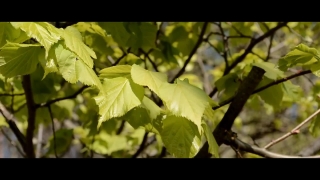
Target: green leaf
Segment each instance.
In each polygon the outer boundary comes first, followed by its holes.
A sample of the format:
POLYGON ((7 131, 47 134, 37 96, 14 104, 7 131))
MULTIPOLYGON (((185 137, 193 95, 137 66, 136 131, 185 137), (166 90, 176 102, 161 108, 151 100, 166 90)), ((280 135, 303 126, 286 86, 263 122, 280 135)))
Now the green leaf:
POLYGON ((208 101, 208 97, 204 91, 184 81, 177 79, 177 83, 175 84, 164 83, 160 89, 160 93, 159 97, 163 100, 166 107, 174 114, 172 115, 180 116, 184 117, 190 120, 197 125, 200 133, 202 132, 201 123, 201 119, 206 107, 209 103, 208 101))
POLYGON ((115 66, 102 69, 99 73, 100 73, 99 78, 103 78, 102 79, 106 78, 110 79, 118 77, 122 77, 129 78, 131 77, 131 66, 129 65, 119 65, 115 66))
POLYGON ((82 37, 80 33, 75 27, 69 26, 64 30, 63 36, 66 46, 74 53, 86 64, 91 68, 93 68, 93 62, 92 58, 97 58, 95 52, 83 43, 82 37))
POLYGON ((99 24, 102 28, 106 30, 107 33, 111 34, 112 37, 120 46, 125 47, 131 35, 129 34, 125 28, 123 23, 121 22, 99 22, 99 24))
MULTIPOLYGON (((128 142, 126 136, 110 135, 106 133, 100 133, 100 137, 99 139, 105 142, 106 142, 107 146, 106 152, 102 154, 106 154, 110 155, 114 152, 121 150, 126 150, 131 146, 128 146, 128 142)), ((95 143, 94 146, 95 148, 95 143)), ((94 147, 93 149, 95 149, 94 147)))
POLYGON ((292 85, 291 81, 286 81, 282 83, 281 83, 284 94, 285 95, 291 98, 293 99, 291 100, 298 100, 300 97, 301 87, 293 84, 292 85))
POLYGON ((215 157, 219 157, 219 147, 211 131, 206 122, 202 121, 202 125, 206 139, 207 139, 209 146, 209 153, 213 154, 215 157))
POLYGON ((253 66, 256 66, 261 68, 265 70, 266 71, 265 76, 269 78, 269 79, 276 80, 276 79, 284 77, 284 72, 283 72, 276 68, 276 65, 272 63, 268 62, 259 62, 257 63, 253 63, 253 66))
POLYGON ((70 51, 64 48, 62 44, 58 44, 54 46, 55 53, 54 51, 54 53, 51 57, 56 60, 57 63, 59 67, 59 71, 62 75, 65 80, 71 83, 76 83, 78 80, 83 83, 87 85, 95 85, 99 88, 103 87, 102 86, 100 81, 96 74, 94 73, 93 69, 89 67, 81 61, 77 60, 76 59, 76 55, 74 54, 70 51))
POLYGON ((156 105, 153 101, 148 98, 149 97, 144 96, 144 98, 143 98, 141 106, 149 111, 150 118, 152 119, 152 120, 157 118, 160 114, 162 110, 159 106, 156 105))
MULTIPOLYGON (((279 108, 282 101, 283 96, 283 94, 284 96, 281 83, 270 87, 258 93, 257 93, 262 99, 266 103, 273 106, 275 110, 279 108)), ((274 81, 265 77, 258 86, 257 89, 263 86, 272 82, 274 81)))
POLYGON ((11 24, 12 23, 6 22, 0 22, 0 48, 8 42, 6 41, 11 42, 20 43, 25 41, 26 40, 30 38, 23 32, 19 29, 15 29, 11 24))
POLYGON ((49 148, 46 154, 47 155, 54 154, 55 151, 54 150, 56 147, 56 151, 58 156, 61 154, 62 154, 68 150, 71 144, 73 137, 73 129, 60 129, 55 132, 55 142, 53 137, 52 135, 49 141, 49 148), (54 144, 54 142, 55 143, 55 147, 54 144))
POLYGON ((313 135, 311 136, 318 137, 320 134, 320 117, 318 114, 317 117, 312 120, 310 125, 309 128, 309 132, 313 135))
POLYGON ((161 132, 161 137, 165 146, 170 153, 174 156, 180 158, 191 158, 195 156, 198 152, 200 148, 201 144, 201 137, 197 129, 197 126, 193 123, 186 119, 187 118, 172 116, 168 116, 167 118, 163 120, 163 128, 161 132))
POLYGON ((240 84, 240 82, 237 74, 235 73, 230 73, 220 78, 219 78, 215 83, 216 88, 217 86, 218 92, 223 92, 223 96, 221 100, 222 101, 228 99, 236 94, 236 92, 240 84))
POLYGON ((123 118, 126 119, 131 126, 136 129, 140 127, 144 127, 147 131, 152 132, 159 134, 162 128, 161 117, 159 117, 161 110, 155 103, 145 96, 143 99, 142 104, 139 106, 134 108, 127 113, 123 118))
POLYGON ((130 80, 126 78, 122 77, 118 77, 113 79, 104 79, 102 90, 98 95, 99 96, 94 97, 96 103, 99 107, 99 112, 100 116, 98 127, 102 124, 101 123, 114 117, 120 117, 135 107, 140 105, 144 94, 144 88, 134 83, 130 80))
POLYGON ((320 60, 319 53, 315 48, 310 48, 307 46, 303 44, 300 44, 297 46, 285 56, 279 59, 279 63, 278 65, 280 70, 285 71, 289 68, 298 65, 306 65, 314 63, 320 60))
POLYGON ((160 87, 161 87, 163 83, 167 83, 167 75, 162 73, 157 72, 153 72, 146 70, 142 68, 138 65, 132 65, 131 76, 134 82, 142 86, 147 86, 154 92, 159 95, 160 93, 160 87))
POLYGON ((47 25, 48 27, 48 23, 44 23, 28 22, 14 22, 10 23, 16 28, 19 28, 25 32, 28 36, 33 38, 37 40, 40 44, 44 46, 46 51, 46 58, 52 45, 57 42, 60 38, 60 36, 59 35, 54 33, 54 31, 48 31, 46 28, 47 25), (52 35, 53 33, 53 37, 52 35))
POLYGON ((15 76, 20 75, 24 75, 29 74, 35 71, 39 60, 45 58, 41 56, 41 52, 45 51, 44 50, 43 48, 42 50, 40 45, 33 44, 35 45, 27 44, 8 43, 2 47, 0 53, 0 71, 4 76, 9 78, 15 76))

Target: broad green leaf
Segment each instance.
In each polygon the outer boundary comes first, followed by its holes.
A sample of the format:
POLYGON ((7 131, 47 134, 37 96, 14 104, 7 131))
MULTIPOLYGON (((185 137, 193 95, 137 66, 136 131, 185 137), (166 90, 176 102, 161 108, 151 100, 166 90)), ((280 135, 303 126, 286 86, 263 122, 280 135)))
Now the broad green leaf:
POLYGON ((89 67, 82 61, 77 60, 75 65, 76 71, 76 72, 78 75, 79 81, 83 83, 83 84, 90 85, 95 85, 100 88, 102 87, 101 83, 99 79, 95 73, 92 68, 89 67))
POLYGON ((35 22, 13 22, 11 23, 14 27, 19 28, 25 32, 28 36, 33 38, 37 40, 40 44, 44 46, 46 51, 46 58, 47 56, 49 51, 52 45, 57 42, 60 38, 60 36, 59 36, 52 31, 48 31, 45 26, 41 26, 43 25, 47 25, 44 23, 40 24, 35 22), (51 33, 54 34, 52 37, 51 33))
POLYGON ((293 84, 292 85, 291 81, 286 81, 282 83, 281 83, 284 94, 285 95, 291 98, 295 101, 299 99, 300 97, 301 87, 293 84))
POLYGON ((141 31, 142 35, 142 47, 145 51, 149 51, 151 49, 149 48, 154 48, 156 47, 156 43, 157 27, 156 25, 150 23, 142 22, 140 26, 141 31))
POLYGON ((276 79, 284 77, 284 73, 278 69, 277 69, 275 64, 268 62, 260 62, 256 63, 253 63, 253 66, 256 66, 261 68, 265 70, 266 71, 265 76, 269 78, 269 79, 276 80, 276 79))
POLYGON ((132 65, 131 74, 131 76, 134 82, 142 86, 147 86, 154 92, 159 95, 160 93, 160 88, 162 84, 167 82, 167 75, 162 73, 157 72, 153 72, 146 70, 142 68, 138 65, 132 65))
POLYGON ((136 129, 139 127, 143 127, 148 131, 153 132, 159 134, 159 132, 162 128, 161 117, 159 116, 161 112, 161 108, 160 108, 152 101, 147 97, 145 96, 143 99, 142 104, 139 106, 134 108, 127 113, 123 118, 127 120, 132 127, 136 129))
POLYGON ((98 95, 99 96, 94 97, 96 103, 99 107, 99 112, 100 116, 98 127, 102 124, 101 123, 114 117, 120 117, 135 107, 140 105, 144 95, 144 88, 134 83, 130 80, 126 78, 122 77, 118 77, 113 79, 104 79, 102 90, 98 95))
POLYGON ((177 83, 175 84, 164 83, 160 89, 160 93, 159 97, 163 100, 166 107, 174 114, 172 115, 180 116, 184 117, 190 120, 197 125, 197 126, 201 134, 201 119, 206 107, 209 103, 208 101, 208 97, 205 92, 198 88, 184 81, 177 79, 177 83))
POLYGON ((320 134, 320 116, 318 115, 317 114, 316 118, 314 118, 311 122, 311 123, 309 127, 309 132, 313 135, 311 136, 318 137, 320 134))
POLYGON ((221 101, 228 99, 236 94, 236 92, 240 84, 240 82, 237 74, 235 73, 230 73, 220 78, 215 82, 215 86, 217 87, 218 91, 219 92, 223 92, 223 95, 221 101))
POLYGON ((20 43, 28 39, 30 38, 23 32, 19 29, 15 29, 11 24, 12 23, 6 22, 0 22, 0 48, 7 43, 7 41, 11 42, 20 43))
MULTIPOLYGON (((266 103, 273 106, 275 108, 273 109, 278 109, 280 106, 281 101, 282 103, 283 93, 282 86, 283 85, 279 84, 270 87, 258 93, 257 93, 262 99, 266 103)), ((274 81, 265 77, 258 86, 257 88, 258 88, 265 85, 270 83, 274 81)))
POLYGON ((174 156, 180 158, 191 158, 195 156, 198 152, 200 148, 201 144, 201 137, 194 123, 190 122, 188 119, 181 117, 172 116, 168 116, 167 118, 163 120, 163 128, 161 132, 161 137, 165 146, 170 153, 174 156))
POLYGON ((285 71, 289 68, 298 65, 308 65, 316 62, 320 60, 319 52, 314 48, 310 48, 307 46, 303 44, 300 44, 297 46, 285 56, 279 59, 279 61, 278 65, 280 70, 285 71))
POLYGON ((44 59, 44 57, 40 56, 42 51, 44 51, 44 49, 42 49, 40 45, 22 44, 12 43, 8 43, 2 47, 0 53, 0 73, 9 78, 15 76, 20 75, 24 75, 29 74, 35 71, 38 63, 41 59, 44 59))
POLYGON ((125 47, 131 35, 129 34, 125 28, 123 23, 121 22, 99 22, 99 24, 109 35, 110 33, 112 37, 120 46, 125 47))
POLYGON ((132 76, 130 74, 131 70, 131 66, 129 65, 119 65, 115 66, 102 69, 99 73, 100 73, 99 78, 103 78, 102 79, 106 78, 110 79, 118 77, 122 77, 129 78, 132 76))
POLYGON ((107 150, 105 154, 111 155, 114 152, 121 150, 126 150, 130 147, 128 143, 126 136, 110 135, 106 133, 100 133, 100 140, 102 140, 106 142, 107 146, 107 150))
POLYGON ((93 69, 89 67, 81 61, 77 60, 76 59, 76 55, 74 54, 70 51, 64 48, 62 44, 57 44, 54 48, 55 51, 53 55, 48 57, 51 57, 56 60, 57 63, 59 67, 59 71, 62 75, 65 80, 71 83, 76 83, 78 80, 83 83, 87 85, 95 85, 99 88, 103 87, 102 86, 100 81, 96 74, 94 73, 93 69))
POLYGON ((213 154, 215 157, 219 157, 219 147, 211 131, 206 122, 203 121, 202 124, 202 128, 203 126, 204 133, 209 145, 209 153, 213 154))
POLYGON ((74 53, 86 64, 91 68, 93 68, 93 62, 92 58, 97 58, 95 52, 83 43, 82 37, 80 33, 75 27, 69 26, 64 30, 63 36, 66 46, 74 53))
POLYGON ((54 154, 55 152, 55 148, 58 156, 62 154, 68 150, 71 144, 73 137, 73 129, 60 129, 55 132, 55 142, 54 139, 52 135, 49 141, 49 148, 46 154, 47 155, 54 154), (55 143, 55 147, 54 144, 54 142, 55 143))
POLYGON ((156 119, 160 114, 162 110, 159 106, 156 105, 153 101, 148 98, 149 97, 144 96, 144 98, 143 98, 141 106, 148 110, 150 115, 151 120, 152 119, 156 119))
POLYGON ((133 128, 138 129, 139 127, 143 127, 144 128, 148 131, 153 132, 157 134, 159 134, 159 133, 156 127, 153 127, 153 123, 147 110, 148 109, 143 108, 138 106, 129 111, 124 117, 123 115, 123 119, 125 119, 133 128))

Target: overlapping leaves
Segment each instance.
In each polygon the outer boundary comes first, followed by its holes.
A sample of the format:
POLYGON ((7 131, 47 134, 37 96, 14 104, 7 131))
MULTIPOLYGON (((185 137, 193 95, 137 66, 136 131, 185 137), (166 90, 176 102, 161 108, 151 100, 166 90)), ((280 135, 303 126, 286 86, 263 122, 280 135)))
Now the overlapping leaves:
MULTIPOLYGON (((187 79, 183 81, 178 79, 174 84, 167 83, 167 75, 160 73, 146 70, 137 65, 124 65, 102 69, 99 78, 104 80, 102 92, 94 99, 99 107, 100 120, 99 121, 100 124, 105 121, 114 118, 121 118, 126 120, 135 128, 143 127, 147 130, 161 135, 163 142, 171 153, 178 157, 193 157, 198 151, 201 144, 201 135, 203 135, 203 130, 208 127, 202 125, 202 118, 206 113, 206 116, 210 116, 209 110, 213 102, 201 89, 190 84, 187 79), (164 103, 166 111, 162 110, 152 101, 148 98, 144 96, 143 86, 148 87, 152 92, 156 93, 164 103)), ((216 153, 218 146, 215 146, 209 132, 206 132, 206 136, 210 143, 211 152, 216 153)))

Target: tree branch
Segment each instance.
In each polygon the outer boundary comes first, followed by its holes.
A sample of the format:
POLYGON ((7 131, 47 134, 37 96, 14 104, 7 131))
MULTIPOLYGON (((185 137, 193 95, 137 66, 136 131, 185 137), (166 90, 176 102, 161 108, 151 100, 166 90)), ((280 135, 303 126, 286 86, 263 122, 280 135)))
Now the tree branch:
POLYGON ((2 133, 5 137, 10 143, 13 147, 14 146, 22 157, 26 157, 26 156, 17 144, 12 140, 10 138, 3 129, 1 126, 0 129, 2 133))
POLYGON ((237 138, 235 138, 230 140, 230 145, 236 148, 237 149, 247 152, 251 153, 267 158, 320 158, 320 156, 311 156, 307 157, 295 156, 291 156, 279 154, 268 151, 265 149, 254 146, 252 146, 248 144, 243 142, 237 138))
POLYGON ((51 109, 51 105, 48 105, 47 107, 49 112, 52 125, 53 137, 53 141, 54 153, 56 158, 59 158, 57 154, 56 147, 56 142, 55 127, 54 123, 53 114, 51 109))
POLYGON ((264 148, 267 149, 276 144, 284 140, 290 136, 296 134, 298 134, 301 127, 312 120, 314 117, 320 113, 320 109, 318 109, 318 110, 306 119, 293 129, 289 132, 275 140, 274 140, 265 146, 264 148))
POLYGON ((25 94, 23 93, 18 93, 14 94, 2 93, 1 95, 0 93, 0 97, 3 96, 20 96, 25 94))
POLYGON ((10 128, 13 132, 17 138, 23 149, 26 153, 26 139, 24 135, 21 132, 15 123, 17 120, 14 116, 14 115, 9 112, 1 102, 0 104, 0 112, 5 119, 8 124, 10 128))
POLYGON ((148 137, 149 132, 146 132, 143 137, 143 139, 140 145, 140 146, 136 152, 132 157, 133 158, 137 158, 140 154, 141 153, 143 152, 145 144, 146 144, 148 137))
POLYGON ((131 48, 128 48, 127 52, 126 52, 122 50, 123 54, 123 55, 116 60, 112 65, 113 66, 117 65, 123 58, 127 56, 127 55, 130 51, 131 48))
MULTIPOLYGON (((255 66, 253 66, 248 76, 244 79, 239 88, 238 92, 235 97, 234 100, 229 107, 223 118, 217 126, 214 131, 213 134, 217 143, 220 146, 223 142, 224 144, 225 135, 225 131, 229 131, 231 128, 233 124, 236 117, 238 116, 246 102, 254 90, 260 82, 265 72, 265 70, 255 66)), ((195 158, 206 157, 212 156, 208 153, 208 143, 207 141, 196 156, 197 157, 195 158)))
POLYGON ((35 158, 35 154, 33 144, 33 135, 35 127, 36 108, 36 105, 33 98, 33 94, 31 86, 31 79, 30 75, 25 75, 23 76, 22 85, 25 92, 26 101, 28 110, 28 123, 26 135, 26 154, 28 158, 35 158))
MULTIPOLYGON (((288 22, 282 22, 284 23, 280 23, 275 27, 269 30, 264 34, 258 38, 256 39, 252 39, 250 43, 243 54, 236 59, 229 67, 225 69, 224 74, 225 75, 227 75, 233 68, 237 66, 237 64, 244 60, 247 55, 251 52, 255 45, 259 43, 276 32, 279 29, 287 25, 288 22)), ((215 87, 209 95, 211 97, 217 92, 217 88, 215 87)))
MULTIPOLYGON (((254 94, 262 91, 270 87, 278 84, 289 80, 294 78, 300 76, 311 73, 311 70, 307 70, 305 71, 301 71, 292 75, 289 76, 275 81, 270 83, 255 90, 254 90, 252 94, 254 94)), ((231 98, 225 101, 220 103, 220 105, 214 107, 211 109, 215 110, 223 106, 228 104, 234 100, 234 97, 231 98)))
POLYGON ((171 83, 173 83, 175 79, 181 76, 184 72, 186 68, 186 67, 191 60, 192 57, 196 52, 198 48, 201 44, 203 40, 203 37, 207 27, 208 23, 209 22, 204 22, 201 32, 199 36, 198 40, 195 45, 188 57, 183 66, 180 70, 173 78, 170 82, 171 83))
POLYGON ((83 90, 89 87, 90 86, 86 86, 86 85, 82 87, 77 91, 73 94, 69 96, 64 97, 55 99, 42 104, 36 104, 36 106, 34 107, 38 108, 42 107, 46 107, 56 102, 68 99, 76 98, 77 96, 78 95, 83 92, 83 90))

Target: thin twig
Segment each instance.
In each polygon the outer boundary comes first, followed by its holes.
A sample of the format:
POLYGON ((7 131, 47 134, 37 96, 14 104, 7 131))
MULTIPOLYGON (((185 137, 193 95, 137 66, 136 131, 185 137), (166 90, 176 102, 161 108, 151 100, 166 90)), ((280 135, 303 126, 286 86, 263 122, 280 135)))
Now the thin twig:
POLYGON ((130 51, 131 48, 128 48, 127 52, 126 52, 122 50, 123 54, 123 55, 116 60, 112 65, 113 66, 117 65, 123 58, 127 56, 127 55, 130 51))
POLYGON ((160 155, 159 154, 158 158, 162 158, 166 156, 167 151, 165 147, 163 145, 160 155))
POLYGON ((258 155, 267 158, 320 158, 320 156, 310 156, 306 157, 296 156, 292 156, 284 155, 276 153, 271 152, 263 148, 255 147, 257 146, 252 146, 242 141, 237 138, 232 139, 234 140, 229 140, 231 141, 230 144, 234 146, 243 151, 258 155))
POLYGON ((52 125, 53 137, 53 141, 54 153, 56 158, 59 158, 58 154, 57 156, 56 145, 56 140, 55 129, 54 120, 52 112, 51 107, 50 105, 47 106, 50 116, 52 125))
MULTIPOLYGON (((280 23, 275 27, 271 29, 261 36, 256 39, 252 38, 250 43, 243 54, 238 57, 229 67, 230 68, 226 68, 224 72, 224 76, 228 74, 232 69, 238 65, 238 63, 239 63, 244 60, 246 56, 250 53, 255 46, 257 44, 264 40, 266 38, 270 36, 276 32, 278 30, 283 27, 287 25, 288 22, 282 22, 284 23, 280 23)), ((211 97, 217 92, 217 88, 215 87, 209 95, 211 97)))
POLYGON ((228 39, 224 32, 223 27, 222 29, 221 21, 218 25, 218 27, 222 36, 223 44, 224 49, 223 56, 225 63, 227 69, 229 67, 228 60, 228 55, 227 53, 229 48, 228 47, 228 39))
POLYGON ((3 96, 21 96, 25 94, 23 93, 18 93, 14 94, 2 93, 1 95, 0 93, 0 97, 3 96))
POLYGON ((126 121, 124 120, 122 120, 119 128, 116 133, 116 135, 120 135, 123 130, 125 126, 126 121))
POLYGON ((83 90, 89 87, 90 86, 86 86, 86 85, 82 87, 77 91, 73 94, 69 96, 64 97, 55 99, 42 104, 38 104, 37 103, 36 108, 43 107, 47 107, 47 106, 59 101, 62 101, 63 100, 76 98, 78 94, 82 93, 83 90))
POLYGON ((269 45, 268 50, 267 56, 265 60, 266 61, 268 61, 270 57, 271 47, 272 49, 272 44, 274 36, 274 35, 273 33, 270 37, 269 45))
POLYGON ((13 147, 14 146, 22 157, 26 157, 26 156, 17 144, 12 140, 11 139, 9 136, 10 135, 7 135, 5 131, 4 131, 2 127, 0 127, 0 129, 2 133, 5 137, 10 143, 13 147))
POLYGON ((143 137, 143 139, 138 149, 134 155, 133 154, 132 158, 137 158, 144 149, 144 147, 147 141, 149 132, 146 132, 143 137))
POLYGON ((198 40, 195 45, 188 57, 183 66, 178 73, 174 76, 170 82, 171 83, 173 83, 175 79, 176 79, 181 76, 184 72, 188 64, 191 60, 192 56, 194 55, 198 48, 201 44, 202 43, 204 34, 206 30, 206 28, 208 24, 208 22, 205 22, 203 26, 200 34, 198 40))
POLYGON ((250 36, 245 35, 239 30, 234 26, 233 25, 231 22, 227 22, 227 24, 228 24, 241 36, 228 36, 228 38, 247 38, 252 39, 252 37, 250 36))
MULTIPOLYGON (((277 80, 266 85, 259 88, 252 92, 254 93, 251 94, 254 94, 262 91, 270 87, 278 84, 289 80, 294 78, 300 76, 311 73, 311 70, 307 70, 305 71, 301 71, 297 73, 287 77, 277 80)), ((212 109, 214 110, 219 108, 223 106, 228 104, 233 101, 234 97, 233 97, 229 99, 220 103, 218 106, 214 106, 212 109)))
POLYGON ((318 109, 318 110, 302 122, 297 126, 294 128, 289 132, 275 140, 274 140, 265 146, 264 148, 267 149, 276 144, 284 140, 290 136, 296 134, 298 134, 301 127, 312 120, 314 117, 320 113, 320 109, 318 109))

